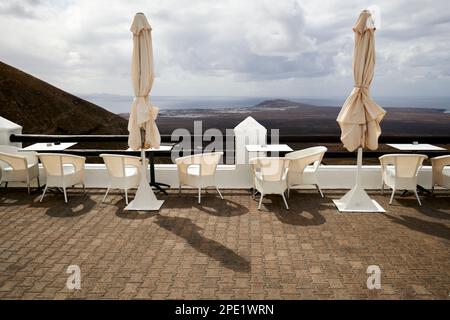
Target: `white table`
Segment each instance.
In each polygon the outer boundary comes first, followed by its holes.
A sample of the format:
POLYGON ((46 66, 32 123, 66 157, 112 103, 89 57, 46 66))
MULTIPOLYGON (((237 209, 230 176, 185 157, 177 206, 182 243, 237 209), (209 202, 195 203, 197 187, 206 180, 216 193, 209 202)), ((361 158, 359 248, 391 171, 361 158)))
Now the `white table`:
POLYGON ((286 144, 270 144, 268 145, 246 145, 246 150, 249 152, 290 152, 294 150, 291 148, 286 144))
POLYGON ((34 144, 21 149, 19 150, 26 151, 35 151, 39 152, 52 151, 62 151, 77 144, 77 142, 63 142, 59 144, 49 143, 36 143, 34 144))
MULTIPOLYGON (((160 148, 156 149, 157 148, 153 148, 143 149, 147 152, 164 152, 171 151, 173 149, 174 145, 161 145, 160 148)), ((134 151, 130 148, 129 148, 125 151, 134 151)))
POLYGON ((447 150, 443 148, 429 144, 414 144, 410 143, 412 144, 387 144, 387 145, 399 150, 408 151, 434 151, 447 150))

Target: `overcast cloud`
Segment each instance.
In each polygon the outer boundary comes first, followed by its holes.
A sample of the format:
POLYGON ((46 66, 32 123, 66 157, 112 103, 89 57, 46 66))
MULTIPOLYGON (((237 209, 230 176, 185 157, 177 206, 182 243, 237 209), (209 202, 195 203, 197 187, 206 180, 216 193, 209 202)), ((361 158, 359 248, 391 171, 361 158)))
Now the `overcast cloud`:
POLYGON ((436 1, 338 1, 296 0, 260 1, 226 0, 222 1, 190 0, 115 1, 111 0, 18 0, 1 0, 0 5, 0 60, 19 68, 70 92, 86 94, 93 93, 131 94, 130 73, 130 60, 132 45, 132 35, 129 29, 134 13, 141 11, 145 13, 153 28, 153 41, 156 76, 152 95, 289 96, 308 96, 312 97, 347 96, 352 87, 351 59, 353 48, 352 27, 362 9, 373 7, 379 26, 376 33, 377 63, 373 85, 374 96, 447 96, 450 83, 450 6, 446 0, 436 1))

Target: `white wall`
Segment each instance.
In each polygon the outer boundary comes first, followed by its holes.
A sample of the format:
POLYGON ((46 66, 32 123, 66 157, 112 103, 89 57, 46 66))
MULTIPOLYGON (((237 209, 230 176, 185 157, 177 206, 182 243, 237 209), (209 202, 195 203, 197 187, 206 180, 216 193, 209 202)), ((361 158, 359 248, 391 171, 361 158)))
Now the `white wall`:
MULTIPOLYGON (((326 165, 319 167, 319 180, 322 189, 349 189, 355 184, 355 178, 356 166, 336 165, 326 165)), ((245 175, 245 168, 241 165, 238 171, 234 165, 219 165, 217 171, 216 180, 220 188, 251 188, 251 178, 250 167, 245 175)), ((86 187, 91 188, 106 188, 108 181, 108 174, 106 168, 103 164, 86 164, 86 187)), ((380 166, 363 166, 362 171, 362 182, 365 189, 379 189, 381 185, 381 171, 380 166)), ((170 185, 174 188, 178 188, 178 179, 176 166, 168 164, 166 165, 156 165, 156 180, 170 185)), ((431 188, 431 166, 424 166, 419 174, 419 184, 426 188, 431 188)), ((40 168, 41 184, 45 183, 45 175, 42 166, 40 168)), ((25 186, 22 184, 18 184, 10 183, 9 186, 25 186)), ((445 169, 450 173, 450 168, 445 169)))
POLYGON ((11 143, 10 140, 10 135, 13 134, 21 134, 22 132, 22 126, 19 125, 5 118, 1 117, 0 118, 0 145, 11 145, 19 147, 23 146, 22 145, 21 143, 11 143))

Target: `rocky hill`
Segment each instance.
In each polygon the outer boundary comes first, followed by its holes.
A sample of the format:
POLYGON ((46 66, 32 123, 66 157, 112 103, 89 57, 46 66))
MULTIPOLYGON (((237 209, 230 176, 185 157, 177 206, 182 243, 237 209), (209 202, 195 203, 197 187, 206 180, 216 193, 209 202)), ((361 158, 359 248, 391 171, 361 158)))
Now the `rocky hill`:
POLYGON ((23 133, 60 134, 127 134, 127 120, 98 106, 55 87, 41 80, 4 63, 0 62, 0 116, 23 126, 23 133))

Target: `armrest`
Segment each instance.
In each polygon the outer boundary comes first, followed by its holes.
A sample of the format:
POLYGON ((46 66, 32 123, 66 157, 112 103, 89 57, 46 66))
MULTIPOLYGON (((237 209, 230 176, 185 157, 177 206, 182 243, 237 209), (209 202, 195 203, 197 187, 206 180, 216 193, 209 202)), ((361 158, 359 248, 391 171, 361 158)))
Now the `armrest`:
POLYGON ((28 166, 27 159, 25 156, 9 154, 0 152, 0 161, 4 162, 15 170, 23 170, 27 169, 28 166))
POLYGON ((195 155, 193 155, 189 156, 181 157, 174 160, 177 166, 180 173, 187 173, 188 167, 193 164, 195 164, 195 155))
POLYGON ((203 155, 201 154, 197 154, 195 155, 191 155, 182 157, 175 159, 176 164, 181 164, 190 165, 197 164, 201 164, 203 155))
POLYGON ((81 156, 69 155, 65 155, 61 157, 61 161, 62 165, 66 164, 70 164, 74 165, 75 169, 75 171, 80 171, 84 169, 84 166, 86 158, 81 156))
POLYGON ((37 152, 33 151, 19 151, 19 155, 21 155, 25 156, 28 162, 28 164, 37 164, 38 162, 37 152))
POLYGON ((282 180, 286 180, 288 175, 289 169, 290 168, 285 168, 285 170, 282 177, 282 180))
POLYGON ((434 171, 437 172, 442 172, 445 166, 450 166, 450 155, 446 155, 437 157, 431 159, 433 172, 434 171))
POLYGON ((380 157, 379 156, 379 160, 383 170, 389 165, 395 165, 395 157, 388 155, 384 155, 380 157))

